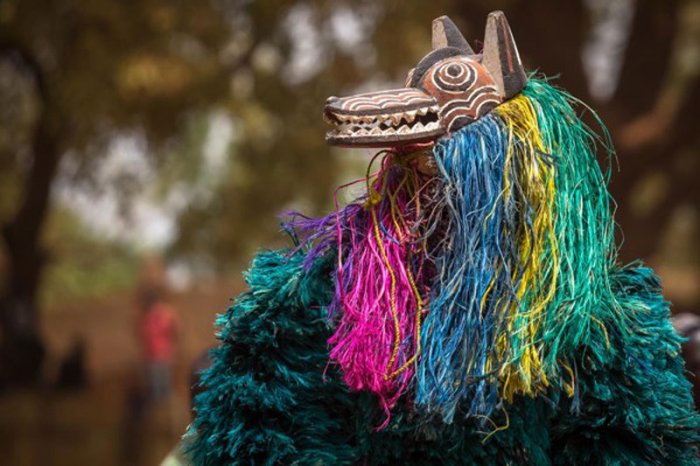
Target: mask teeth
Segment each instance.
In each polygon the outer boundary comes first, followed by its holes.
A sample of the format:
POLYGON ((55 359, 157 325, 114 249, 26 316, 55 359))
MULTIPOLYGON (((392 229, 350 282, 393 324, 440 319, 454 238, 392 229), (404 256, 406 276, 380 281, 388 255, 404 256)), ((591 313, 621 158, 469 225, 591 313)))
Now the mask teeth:
POLYGON ((337 127, 328 132, 330 136, 338 138, 369 137, 420 134, 438 129, 440 124, 437 118, 427 123, 415 120, 432 112, 436 117, 440 107, 432 104, 432 106, 401 112, 367 116, 342 114, 332 115, 335 119, 324 113, 324 119, 337 127))

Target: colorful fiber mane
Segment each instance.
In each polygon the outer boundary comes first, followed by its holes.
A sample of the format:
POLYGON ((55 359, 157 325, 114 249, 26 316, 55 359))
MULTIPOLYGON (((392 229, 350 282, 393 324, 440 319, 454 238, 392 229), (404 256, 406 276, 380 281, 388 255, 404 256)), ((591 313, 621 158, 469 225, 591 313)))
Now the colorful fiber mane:
POLYGON ((330 310, 337 323, 329 356, 343 368, 344 380, 351 389, 375 391, 387 412, 411 386, 420 411, 439 414, 450 423, 459 404, 466 405, 468 415, 489 416, 502 398, 510 402, 516 394, 536 395, 555 383, 573 397, 575 393, 575 368, 570 357, 583 340, 607 338, 601 319, 617 319, 615 296, 610 292, 608 273, 614 262, 613 228, 605 182, 594 156, 597 142, 605 144, 579 120, 572 107, 576 100, 542 80, 530 79, 522 94, 497 107, 492 113, 439 141, 431 151, 436 168, 429 174, 422 173, 419 162, 425 151, 385 151, 378 171, 367 177, 368 195, 325 218, 291 222, 313 245, 307 260, 337 249, 337 288, 330 310))
POLYGON ((193 458, 197 464, 307 464, 390 464, 410 458, 418 464, 528 463, 533 464, 694 464, 697 421, 678 350, 679 340, 668 324, 668 306, 659 293, 659 282, 648 268, 617 265, 607 178, 596 161, 597 148, 612 156, 612 146, 601 122, 601 136, 584 124, 575 110, 583 104, 543 79, 525 75, 511 32, 502 12, 489 14, 483 52, 476 55, 446 16, 433 22, 433 50, 409 73, 406 88, 329 99, 323 115, 334 127, 326 137, 331 144, 383 148, 371 161, 365 178, 366 194, 323 218, 313 219, 293 212, 285 227, 297 241, 291 251, 261 254, 249 276, 250 290, 220 319, 222 346, 215 351, 216 361, 202 379, 208 390, 199 397, 193 458))

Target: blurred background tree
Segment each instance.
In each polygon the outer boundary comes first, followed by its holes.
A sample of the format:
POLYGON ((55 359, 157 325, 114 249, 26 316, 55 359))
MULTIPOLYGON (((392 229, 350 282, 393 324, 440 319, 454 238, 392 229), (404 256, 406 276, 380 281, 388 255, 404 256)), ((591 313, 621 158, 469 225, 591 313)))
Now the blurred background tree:
POLYGON ((236 62, 223 63, 219 58, 221 47, 229 38, 224 12, 212 6, 204 7, 193 3, 174 6, 170 1, 140 2, 72 1, 5 1, 0 4, 0 53, 4 79, 3 93, 3 197, 10 197, 2 216, 6 259, 5 282, 0 298, 2 375, 7 381, 35 381, 42 351, 37 330, 37 292, 42 282, 41 274, 51 252, 44 247, 44 229, 52 207, 51 194, 62 160, 71 157, 74 168, 72 177, 76 183, 89 184, 107 144, 124 131, 137 131, 148 144, 158 145, 176 136, 183 114, 217 100, 227 91, 226 66, 238 66, 236 62))
MULTIPOLYGON (((45 268, 59 260, 94 267, 100 257, 90 257, 89 249, 56 255, 63 249, 60 225, 49 235, 52 212, 58 212, 57 224, 90 221, 91 198, 111 192, 122 216, 130 216, 135 195, 153 183, 155 201, 174 205, 178 228, 169 250, 170 256, 220 272, 249 252, 251 241, 267 241, 275 223, 263 219, 294 202, 317 213, 334 183, 334 160, 327 155, 317 115, 326 95, 374 75, 370 54, 371 28, 381 13, 375 2, 296 2, 281 8, 277 2, 216 1, 199 3, 151 0, 135 2, 81 1, 6 1, 0 4, 0 65, 2 69, 2 215, 5 263, 0 304, 2 377, 6 383, 34 383, 41 364, 42 347, 39 332, 38 298, 45 268), (229 148, 234 160, 219 167, 224 172, 207 172, 206 137, 216 114, 229 124, 235 120, 235 147, 229 148), (136 145, 147 162, 136 161, 142 171, 119 167, 104 174, 113 147, 126 139, 136 145), (82 205, 56 209, 66 189, 69 203, 78 191, 89 199, 82 205)), ((54 269, 54 286, 65 283, 66 267, 54 269)))
POLYGON ((366 163, 368 151, 338 155, 325 146, 320 111, 327 96, 402 84, 405 73, 430 47, 430 19, 449 13, 478 51, 487 12, 496 8, 505 10, 529 68, 558 77, 558 83, 594 107, 609 126, 619 148, 611 188, 619 204, 618 220, 625 232, 624 260, 641 257, 659 264, 680 309, 697 309, 698 253, 697 249, 698 167, 698 1, 602 0, 565 1, 535 0, 399 2, 395 0, 326 1, 218 0, 204 1, 4 0, 0 5, 0 213, 4 241, 0 305, 2 378, 6 381, 35 381, 40 361, 39 309, 61 300, 133 287, 140 256, 150 247, 163 252, 170 266, 197 280, 238 271, 256 246, 283 244, 275 214, 291 207, 316 215, 331 207, 332 188, 366 163), (157 229, 166 231, 149 241, 157 229))

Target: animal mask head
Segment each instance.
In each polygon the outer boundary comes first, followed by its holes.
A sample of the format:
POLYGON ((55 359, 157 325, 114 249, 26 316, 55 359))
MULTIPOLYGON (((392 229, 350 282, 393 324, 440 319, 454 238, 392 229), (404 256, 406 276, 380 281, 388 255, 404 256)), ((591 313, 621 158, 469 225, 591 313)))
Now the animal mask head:
POLYGON ((513 37, 504 14, 498 10, 489 14, 486 27, 483 52, 476 55, 450 18, 444 16, 434 19, 432 29, 432 50, 410 71, 404 88, 359 94, 345 98, 329 97, 324 110, 324 119, 335 127, 326 134, 326 141, 331 145, 369 147, 392 147, 432 141, 445 134, 450 133, 478 119, 523 89, 527 80, 513 37))

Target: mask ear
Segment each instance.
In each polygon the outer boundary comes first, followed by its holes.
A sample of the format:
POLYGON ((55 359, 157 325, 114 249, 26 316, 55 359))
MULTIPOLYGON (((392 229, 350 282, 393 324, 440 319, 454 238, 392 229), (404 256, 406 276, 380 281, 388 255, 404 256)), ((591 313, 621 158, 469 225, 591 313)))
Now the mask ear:
POLYGON ((499 92, 506 100, 521 92, 525 86, 527 79, 514 39, 504 13, 500 11, 494 11, 488 15, 485 34, 482 64, 489 72, 496 83, 499 92))
POLYGON ((446 47, 453 47, 461 50, 467 54, 472 55, 475 53, 474 52, 455 24, 446 16, 441 16, 441 17, 434 19, 432 23, 432 49, 434 50, 446 47))

